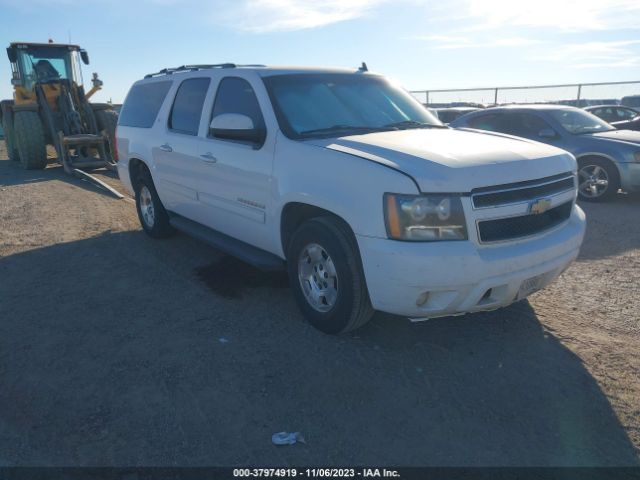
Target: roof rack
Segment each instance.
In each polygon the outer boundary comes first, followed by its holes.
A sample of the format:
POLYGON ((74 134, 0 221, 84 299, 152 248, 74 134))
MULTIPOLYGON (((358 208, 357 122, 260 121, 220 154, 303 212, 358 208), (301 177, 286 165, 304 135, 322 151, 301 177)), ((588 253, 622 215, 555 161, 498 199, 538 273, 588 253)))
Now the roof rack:
POLYGON ((166 75, 170 75, 177 72, 184 72, 218 68, 225 68, 248 67, 263 67, 266 65, 239 65, 232 63, 224 63, 220 64, 212 64, 190 65, 184 65, 179 67, 171 68, 166 68, 159 71, 159 72, 147 74, 144 78, 151 78, 157 76, 166 75))

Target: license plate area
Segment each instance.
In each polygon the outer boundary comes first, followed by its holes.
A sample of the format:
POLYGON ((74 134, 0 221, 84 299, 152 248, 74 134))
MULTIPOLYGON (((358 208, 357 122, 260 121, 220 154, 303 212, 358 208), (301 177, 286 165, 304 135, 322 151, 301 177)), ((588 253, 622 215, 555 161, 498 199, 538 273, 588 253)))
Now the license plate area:
POLYGON ((546 273, 544 273, 530 278, 522 282, 519 288, 517 296, 517 300, 520 300, 541 289, 544 284, 546 273))

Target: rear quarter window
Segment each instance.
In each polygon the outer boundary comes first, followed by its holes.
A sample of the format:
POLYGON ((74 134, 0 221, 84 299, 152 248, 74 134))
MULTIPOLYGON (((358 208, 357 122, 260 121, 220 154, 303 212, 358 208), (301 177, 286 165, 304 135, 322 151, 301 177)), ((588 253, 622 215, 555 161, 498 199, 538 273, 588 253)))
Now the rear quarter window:
POLYGON ((504 119, 502 115, 498 114, 487 114, 485 115, 480 115, 470 119, 467 121, 467 125, 471 128, 484 130, 498 132, 505 132, 504 123, 504 119))
POLYGON ((172 84, 171 80, 164 82, 153 82, 134 85, 128 94, 119 116, 119 125, 126 126, 144 128, 148 128, 152 127, 164 100, 172 84))

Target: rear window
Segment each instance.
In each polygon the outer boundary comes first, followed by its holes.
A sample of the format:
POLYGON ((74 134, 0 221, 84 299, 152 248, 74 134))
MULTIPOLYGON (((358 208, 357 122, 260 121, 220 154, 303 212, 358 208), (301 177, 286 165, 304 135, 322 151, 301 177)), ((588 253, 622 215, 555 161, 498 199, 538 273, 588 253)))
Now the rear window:
POLYGON ((485 115, 480 115, 468 120, 467 124, 471 128, 491 131, 498 132, 505 132, 504 119, 502 115, 496 114, 487 114, 485 115))
POLYGON ((201 117, 203 105, 210 83, 210 78, 195 78, 183 81, 178 90, 174 102, 169 120, 169 128, 175 132, 191 135, 197 135, 201 117))
POLYGON ((126 126, 144 128, 148 128, 152 127, 163 102, 171 86, 171 81, 156 82, 134 85, 128 94, 119 116, 119 125, 126 126))

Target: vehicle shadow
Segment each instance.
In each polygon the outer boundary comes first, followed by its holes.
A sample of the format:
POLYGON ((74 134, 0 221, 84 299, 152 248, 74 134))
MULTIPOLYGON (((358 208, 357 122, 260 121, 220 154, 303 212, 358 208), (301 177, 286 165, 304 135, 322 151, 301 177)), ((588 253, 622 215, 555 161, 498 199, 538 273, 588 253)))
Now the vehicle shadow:
POLYGON ((199 276, 219 276, 216 286, 234 274, 233 261, 198 273, 192 264, 209 265, 211 249, 194 249, 192 240, 179 236, 167 242, 156 242, 133 230, 50 246, 0 258, 0 451, 5 462, 11 465, 255 465, 266 466, 301 465, 638 465, 638 457, 604 394, 580 360, 540 325, 531 307, 524 302, 499 311, 411 324, 400 318, 378 313, 364 329, 340 337, 323 335, 303 322, 288 288, 282 288, 281 277, 262 277, 233 295, 213 294, 199 276), (308 443, 281 448, 271 444, 271 434, 282 431, 300 431, 308 443))
MULTIPOLYGON (((55 181, 59 181, 96 193, 102 194, 113 198, 113 196, 106 190, 85 180, 82 180, 65 173, 63 167, 52 160, 44 170, 25 170, 20 166, 18 162, 13 162, 6 158, 0 158, 0 187, 7 187, 25 184, 55 181)), ((114 180, 118 179, 117 173, 106 169, 98 169, 87 173, 96 174, 104 181, 104 177, 108 177, 114 180)))
POLYGON ((602 203, 578 202, 580 207, 585 211, 587 222, 587 228, 584 242, 582 246, 578 261, 586 261, 619 255, 628 251, 640 249, 640 193, 630 194, 624 194, 620 193, 610 200, 602 203), (615 238, 615 242, 610 241, 615 238))

